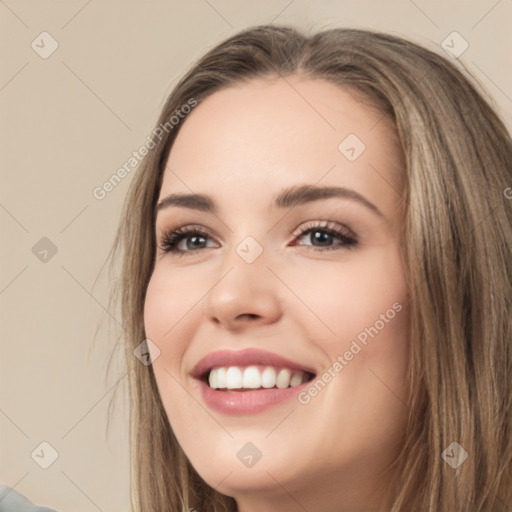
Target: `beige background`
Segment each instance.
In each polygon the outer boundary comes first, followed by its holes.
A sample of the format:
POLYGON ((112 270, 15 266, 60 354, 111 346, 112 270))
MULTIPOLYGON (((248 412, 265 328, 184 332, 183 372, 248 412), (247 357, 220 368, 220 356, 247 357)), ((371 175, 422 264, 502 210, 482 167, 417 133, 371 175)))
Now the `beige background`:
MULTIPOLYGON (((106 328, 99 331, 96 344, 92 344, 96 329, 107 307, 108 283, 103 277, 93 289, 93 282, 103 264, 112 242, 121 206, 131 174, 102 200, 94 199, 92 189, 101 185, 143 144, 170 89, 190 64, 211 46, 248 25, 271 22, 293 24, 309 31, 338 26, 366 27, 389 31, 409 38, 445 55, 440 43, 455 30, 470 44, 459 60, 492 95, 505 122, 512 127, 512 68, 510 64, 512 0, 452 1, 316 1, 292 0, 251 2, 230 0, 156 1, 107 1, 103 0, 31 1, 0 0, 2 64, 0 71, 1 166, 0 225, 2 230, 0 284, 1 320, 0 397, 0 479, 36 501, 66 512, 127 511, 129 505, 126 382, 122 366, 106 376, 107 361, 112 345, 106 328), (43 440, 50 444, 60 455, 48 469, 42 469, 30 456, 43 440), (48 50, 50 40, 37 37, 45 30, 58 42, 58 49, 45 60, 31 48, 32 41, 48 50), (58 250, 43 263, 33 252, 46 250, 41 238, 48 237, 58 250), (106 431, 107 405, 117 390, 118 402, 107 438, 106 431)), ((40 461, 51 455, 48 447, 36 450, 40 461)))

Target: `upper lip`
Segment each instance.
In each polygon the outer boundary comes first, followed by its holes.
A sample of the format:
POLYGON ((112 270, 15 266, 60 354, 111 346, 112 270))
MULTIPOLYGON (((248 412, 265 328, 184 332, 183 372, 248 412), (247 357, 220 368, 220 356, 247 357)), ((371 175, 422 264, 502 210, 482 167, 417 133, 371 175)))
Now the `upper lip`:
POLYGON ((295 362, 284 357, 268 351, 252 348, 240 350, 220 350, 210 353, 203 358, 196 364, 191 373, 194 378, 201 378, 213 368, 218 367, 241 366, 260 365, 277 367, 303 371, 315 375, 315 370, 308 366, 295 362))

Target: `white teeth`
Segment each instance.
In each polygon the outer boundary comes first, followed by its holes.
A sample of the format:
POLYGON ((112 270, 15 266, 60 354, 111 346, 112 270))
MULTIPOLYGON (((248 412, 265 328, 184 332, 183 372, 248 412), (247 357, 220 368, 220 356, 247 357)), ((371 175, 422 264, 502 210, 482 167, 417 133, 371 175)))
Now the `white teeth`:
POLYGON ((261 372, 258 366, 253 365, 245 368, 235 367, 237 366, 215 368, 211 370, 208 378, 209 386, 213 389, 248 389, 271 388, 276 387, 281 389, 298 386, 307 380, 307 376, 305 372, 297 370, 293 372, 287 368, 279 369, 267 366, 261 372))
POLYGON ((293 387, 302 384, 303 380, 304 373, 302 372, 294 372, 290 380, 290 386, 293 387))
POLYGON ((218 388, 218 372, 215 372, 211 371, 208 379, 210 387, 215 389, 218 388))
POLYGON ((226 374, 226 387, 229 389, 242 388, 242 373, 239 367, 228 367, 226 374))
MULTIPOLYGON (((226 378, 227 370, 226 368, 217 368, 217 370, 215 373, 216 375, 216 388, 226 388, 227 386, 226 382, 227 382, 226 378)), ((211 372, 210 376, 213 372, 211 372)))
POLYGON ((290 383, 291 374, 290 370, 286 369, 282 369, 277 376, 276 381, 276 385, 279 389, 283 389, 289 387, 290 383))
POLYGON ((261 378, 261 383, 262 387, 267 388, 271 388, 275 386, 276 382, 276 373, 273 367, 266 367, 262 373, 261 378))
POLYGON ((249 366, 244 370, 243 375, 243 385, 242 383, 243 388, 247 388, 256 389, 261 387, 261 378, 259 370, 256 366, 249 366))

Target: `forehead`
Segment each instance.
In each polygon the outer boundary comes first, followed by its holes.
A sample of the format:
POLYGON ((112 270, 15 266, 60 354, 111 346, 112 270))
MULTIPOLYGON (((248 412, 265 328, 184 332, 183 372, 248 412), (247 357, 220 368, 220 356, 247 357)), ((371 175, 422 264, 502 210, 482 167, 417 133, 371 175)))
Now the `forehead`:
MULTIPOLYGON (((184 121, 171 150, 164 175, 160 198, 172 192, 203 193, 215 196, 221 204, 225 200, 233 201, 234 194, 241 200, 254 201, 255 197, 270 198, 282 188, 293 184, 318 183, 322 185, 349 186, 374 199, 385 194, 383 188, 401 190, 402 158, 394 128, 380 111, 355 99, 349 91, 324 80, 290 76, 285 78, 259 78, 215 92, 194 109, 184 121)), ((396 192, 388 190, 389 200, 397 200, 396 192)))

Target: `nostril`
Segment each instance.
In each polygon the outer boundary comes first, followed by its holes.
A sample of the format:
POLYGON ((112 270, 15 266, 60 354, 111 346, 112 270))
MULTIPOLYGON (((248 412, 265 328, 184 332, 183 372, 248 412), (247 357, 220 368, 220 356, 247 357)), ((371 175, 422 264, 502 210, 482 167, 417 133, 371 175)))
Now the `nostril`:
POLYGON ((255 319, 259 317, 259 315, 255 314, 242 314, 238 316, 242 318, 247 317, 251 319, 255 319))

